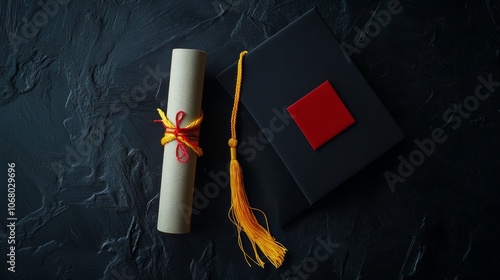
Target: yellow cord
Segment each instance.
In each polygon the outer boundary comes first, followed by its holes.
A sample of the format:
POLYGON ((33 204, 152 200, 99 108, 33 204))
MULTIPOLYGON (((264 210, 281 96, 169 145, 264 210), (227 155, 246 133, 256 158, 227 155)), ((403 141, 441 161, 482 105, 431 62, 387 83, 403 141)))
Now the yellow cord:
POLYGON ((231 138, 237 139, 236 138, 236 121, 239 102, 241 89, 243 70, 242 72, 243 64, 243 57, 249 52, 245 51, 242 51, 239 56, 239 58, 237 66, 237 75, 235 93, 233 106, 232 110, 231 121, 231 138))

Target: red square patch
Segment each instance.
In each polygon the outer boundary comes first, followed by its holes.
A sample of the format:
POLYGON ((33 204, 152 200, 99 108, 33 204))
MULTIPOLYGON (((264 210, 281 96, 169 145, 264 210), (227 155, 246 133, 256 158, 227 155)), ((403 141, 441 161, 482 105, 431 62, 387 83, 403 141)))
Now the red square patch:
POLYGON ((315 150, 328 141, 350 126, 355 123, 355 120, 346 107, 328 80, 315 89, 288 107, 288 111, 314 150, 315 150))

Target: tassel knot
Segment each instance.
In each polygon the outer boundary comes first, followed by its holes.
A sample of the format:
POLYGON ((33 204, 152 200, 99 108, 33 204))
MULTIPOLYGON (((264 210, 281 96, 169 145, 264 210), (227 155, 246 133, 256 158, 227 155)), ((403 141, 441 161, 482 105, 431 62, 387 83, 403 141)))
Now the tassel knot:
POLYGON ((230 138, 228 142, 228 144, 230 148, 231 160, 237 160, 237 146, 238 142, 237 139, 233 138, 230 138))
POLYGON ((228 146, 231 148, 236 148, 238 144, 238 143, 237 139, 233 138, 230 138, 228 142, 228 146))

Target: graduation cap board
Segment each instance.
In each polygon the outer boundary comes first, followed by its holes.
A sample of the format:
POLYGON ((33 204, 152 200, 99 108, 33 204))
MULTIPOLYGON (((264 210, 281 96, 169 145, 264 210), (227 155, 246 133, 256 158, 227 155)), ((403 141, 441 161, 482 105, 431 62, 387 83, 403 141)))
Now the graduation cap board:
MULTIPOLYGON (((318 12, 314 8, 296 20, 247 54, 243 63, 243 70, 240 101, 250 113, 260 128, 273 128, 273 120, 278 118, 282 120, 282 125, 274 125, 276 129, 269 141, 297 184, 271 184, 265 187, 267 196, 272 196, 273 205, 266 208, 266 212, 274 211, 282 226, 344 182, 395 145, 405 136, 353 63, 349 62, 336 39, 318 12)), ((218 80, 230 94, 234 94, 237 69, 236 62, 217 76, 218 80)))

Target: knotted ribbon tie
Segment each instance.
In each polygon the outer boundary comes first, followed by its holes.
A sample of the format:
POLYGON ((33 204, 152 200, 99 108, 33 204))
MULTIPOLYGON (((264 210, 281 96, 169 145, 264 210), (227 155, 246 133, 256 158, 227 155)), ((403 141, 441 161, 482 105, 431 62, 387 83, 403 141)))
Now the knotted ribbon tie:
POLYGON ((185 163, 189 161, 189 153, 187 147, 194 151, 200 157, 203 153, 202 149, 198 145, 198 136, 197 136, 203 117, 203 111, 199 117, 183 128, 179 127, 181 122, 185 116, 185 111, 178 111, 176 115, 175 125, 169 120, 161 109, 157 109, 157 110, 162 120, 155 120, 152 122, 159 122, 163 124, 165 131, 163 138, 161 140, 161 144, 164 145, 174 140, 177 140, 176 155, 178 162, 185 163))

